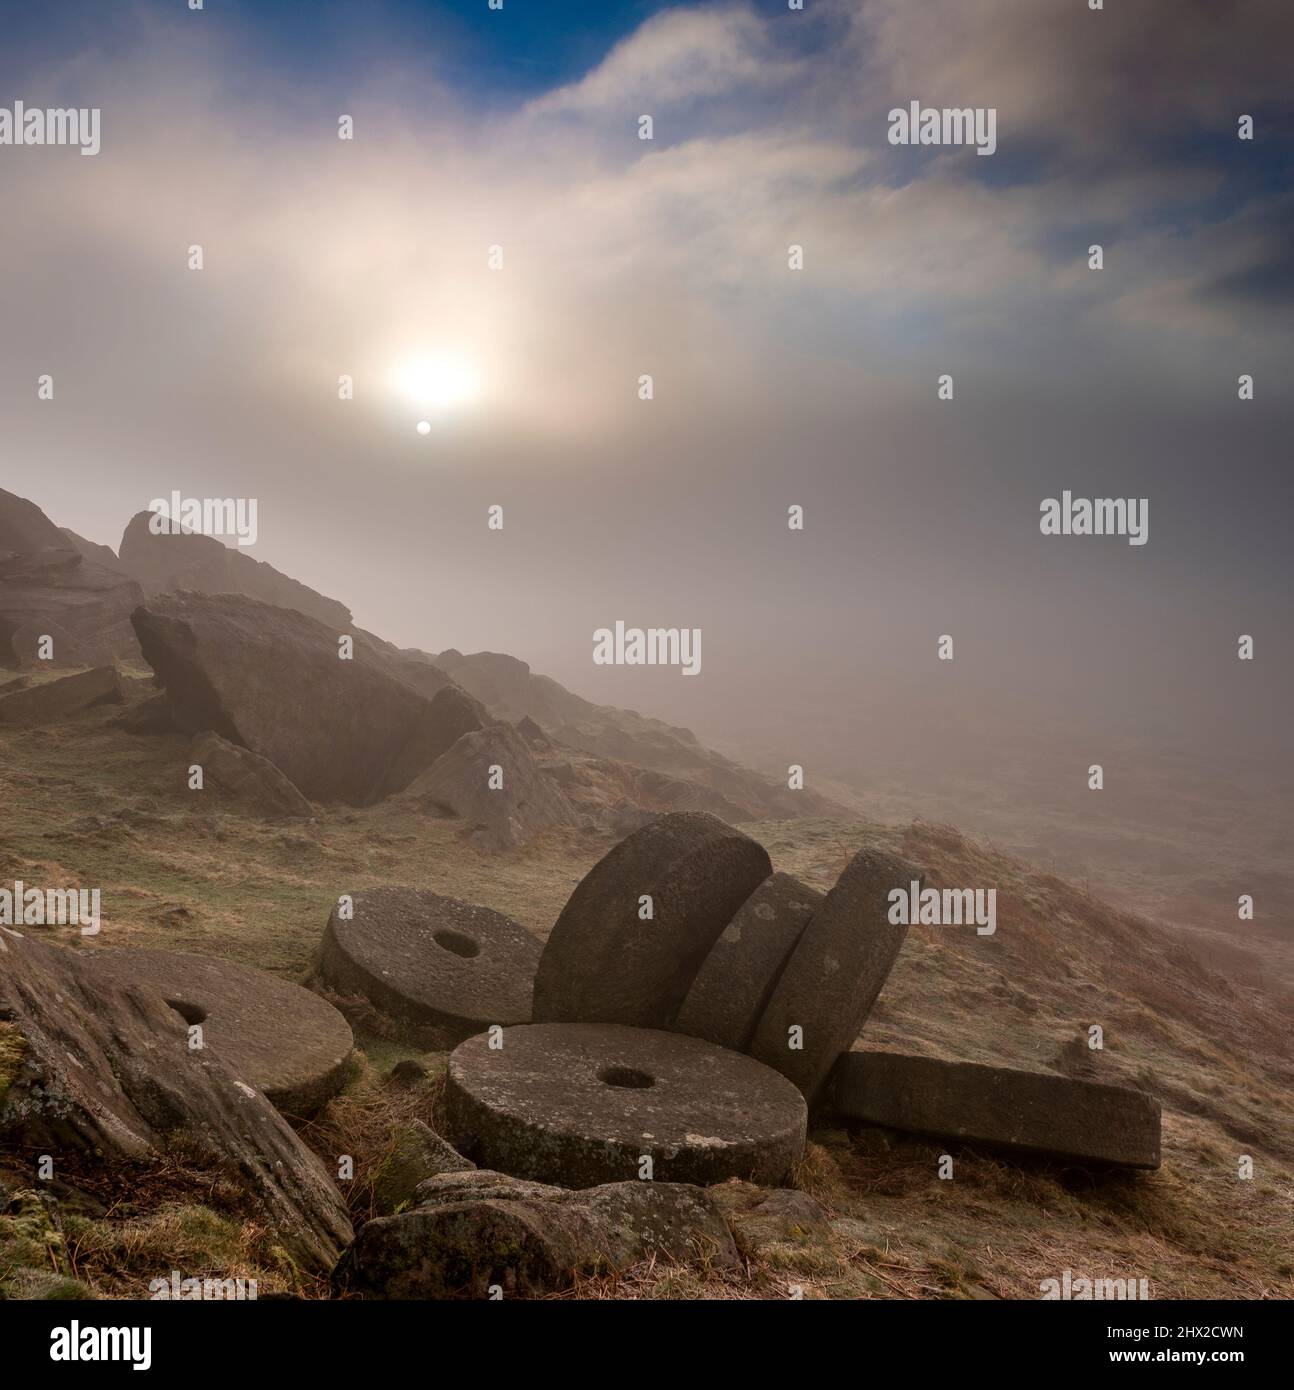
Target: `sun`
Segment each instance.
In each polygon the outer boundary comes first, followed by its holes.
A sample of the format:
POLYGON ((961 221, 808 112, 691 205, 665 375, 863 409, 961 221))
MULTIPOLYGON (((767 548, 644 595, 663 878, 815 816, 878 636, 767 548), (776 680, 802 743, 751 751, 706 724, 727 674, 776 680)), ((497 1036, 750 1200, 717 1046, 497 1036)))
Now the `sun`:
POLYGON ((392 375, 393 386, 411 403, 428 411, 445 411, 470 404, 479 396, 481 389, 480 375, 470 361, 458 354, 441 353, 410 358, 396 365, 392 375))

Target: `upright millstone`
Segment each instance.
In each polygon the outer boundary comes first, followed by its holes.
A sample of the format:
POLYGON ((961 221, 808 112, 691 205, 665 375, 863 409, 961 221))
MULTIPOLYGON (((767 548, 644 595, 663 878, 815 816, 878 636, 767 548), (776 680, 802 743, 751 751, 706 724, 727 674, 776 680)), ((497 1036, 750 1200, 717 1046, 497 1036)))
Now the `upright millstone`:
POLYGON ((604 1024, 544 1024, 505 1029, 494 1047, 485 1035, 463 1042, 450 1057, 445 1097, 447 1134, 468 1148, 482 1167, 541 1182, 579 1188, 639 1179, 707 1185, 735 1177, 771 1185, 779 1184, 803 1151, 808 1113, 803 1098, 786 1079, 748 1057, 681 1034, 604 1024))
POLYGON ((503 1026, 530 1021, 533 980, 540 953, 539 943, 517 923, 500 912, 420 889, 392 887, 354 893, 349 917, 341 903, 330 916, 319 952, 319 972, 326 983, 342 995, 361 995, 392 1017, 441 1028, 459 1040, 498 1024, 503 1026))
POLYGON ((889 893, 896 888, 907 889, 920 875, 905 862, 883 851, 867 848, 856 854, 806 926, 757 1026, 748 1052, 794 1081, 811 1105, 817 1100, 839 1054, 849 1049, 862 1027, 898 955, 908 926, 889 922, 889 893))
POLYGON ((671 1026, 692 982, 716 939, 743 903, 772 870, 768 855, 760 844, 706 812, 664 814, 624 839, 588 872, 563 909, 544 948, 535 981, 534 1014, 536 1022, 608 1022, 652 1028, 671 1026))
POLYGON ((843 1117, 893 1129, 1011 1150, 1153 1170, 1160 1165, 1161 1109, 1158 1100, 1139 1090, 1049 1074, 885 1052, 855 1051, 840 1057, 832 1076, 829 1106, 843 1117))
POLYGON ((824 901, 824 895, 788 874, 776 872, 756 889, 719 936, 696 977, 677 1017, 676 1030, 739 1051, 745 1051, 785 966, 815 909, 824 901))
POLYGON ((310 1116, 342 1088, 354 1042, 349 1024, 333 1006, 303 987, 240 963, 198 954, 157 950, 123 949, 82 954, 93 977, 109 978, 128 990, 144 992, 162 1000, 192 1028, 199 1027, 201 1046, 213 1050, 237 1078, 257 1089, 278 1109, 290 1115, 310 1116))

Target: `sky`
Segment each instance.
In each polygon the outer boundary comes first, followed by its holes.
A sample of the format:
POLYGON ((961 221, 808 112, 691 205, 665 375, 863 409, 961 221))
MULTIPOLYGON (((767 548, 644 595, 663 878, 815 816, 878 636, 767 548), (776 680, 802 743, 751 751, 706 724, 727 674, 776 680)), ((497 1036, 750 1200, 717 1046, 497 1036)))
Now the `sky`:
POLYGON ((467 3, 69 3, 55 0, 5 16, 0 105, 99 107, 102 150, 0 146, 0 486, 33 499, 58 523, 115 547, 128 518, 158 496, 256 497, 260 537, 250 553, 351 606, 360 624, 406 646, 510 652, 587 697, 665 717, 757 762, 794 759, 832 776, 906 759, 927 778, 968 750, 1028 732, 1100 749, 1120 738, 1260 759, 1290 744, 1291 329, 1294 325, 1294 9, 1278 0, 1111 0, 1098 12, 1079 0, 816 0, 787 4, 467 3), (702 629, 702 674, 593 664, 593 630, 616 623, 702 629), (1149 540, 1041 535, 1039 503, 1061 495, 1149 499, 1149 540), (910 104, 994 109, 997 149, 891 145, 889 111, 910 104), (1255 661, 1237 661, 1238 635, 1255 636, 1255 661), (55 377, 54 400, 37 399, 40 374, 55 377))

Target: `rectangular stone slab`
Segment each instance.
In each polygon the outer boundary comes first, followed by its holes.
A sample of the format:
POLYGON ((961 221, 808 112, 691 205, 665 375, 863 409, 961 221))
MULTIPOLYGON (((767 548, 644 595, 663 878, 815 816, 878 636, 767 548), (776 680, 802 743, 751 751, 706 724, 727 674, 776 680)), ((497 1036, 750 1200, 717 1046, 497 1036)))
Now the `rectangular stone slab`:
POLYGON ((854 1051, 841 1055, 831 1076, 830 1107, 842 1117, 903 1131, 1020 1151, 1144 1169, 1159 1168, 1161 1111, 1158 1100, 1138 1090, 1042 1073, 877 1051, 854 1051))

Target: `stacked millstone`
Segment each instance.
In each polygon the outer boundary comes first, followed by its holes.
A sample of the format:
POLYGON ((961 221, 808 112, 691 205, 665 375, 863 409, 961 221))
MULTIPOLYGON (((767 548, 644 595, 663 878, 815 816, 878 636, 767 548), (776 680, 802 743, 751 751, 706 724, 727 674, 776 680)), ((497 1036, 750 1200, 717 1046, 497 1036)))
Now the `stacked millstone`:
POLYGON ((825 896, 772 867, 764 847, 712 815, 690 812, 662 815, 617 844, 578 884, 542 948, 516 923, 496 912, 422 890, 379 888, 342 900, 326 928, 318 966, 325 983, 342 995, 361 995, 387 1014, 443 1030, 458 1044, 449 1060, 445 1093, 446 1133, 479 1164, 521 1179, 576 1189, 643 1178, 703 1185, 739 1178, 767 1185, 782 1182, 803 1151, 811 1106, 863 1122, 1027 1150, 1147 1167, 1158 1165, 1159 1107, 1144 1094, 1055 1077, 851 1050, 901 950, 907 927, 890 921, 890 893, 923 879, 914 867, 874 846, 860 849, 825 896))
POLYGON ((757 1133, 768 1143, 769 1169, 788 1151, 779 1101, 794 1092, 800 1103, 860 1122, 1006 1148, 1151 1169, 1159 1165, 1159 1105, 1141 1091, 1001 1068, 851 1051, 899 955, 908 927, 890 920, 890 892, 924 880, 912 865, 874 846, 859 850, 826 896, 784 873, 774 873, 761 846, 708 814, 665 815, 619 843, 581 882, 557 921, 539 963, 534 993, 535 1026, 509 1054, 465 1046, 450 1061, 451 1112, 486 1145, 487 1160, 543 1178, 556 1162, 579 1168, 572 1145, 602 1157, 621 1142, 610 1135, 612 1113, 653 1139, 670 1169, 694 1160, 688 1140, 719 1138, 719 1117, 693 1125, 692 1097, 678 1078, 704 1078, 703 1058, 730 1082, 701 1082, 729 1097, 732 1128, 709 1172, 732 1160, 729 1176, 753 1176, 746 1150, 757 1133), (718 1062, 740 1052, 761 1066, 741 1079, 718 1062), (736 1120, 746 1103, 769 1116, 768 1132, 736 1120), (657 1030, 670 1030, 707 1046, 692 1055, 657 1030), (684 1138, 663 1123, 663 1116, 682 1120, 684 1138), (553 1091, 568 1086, 565 1106, 553 1091))

